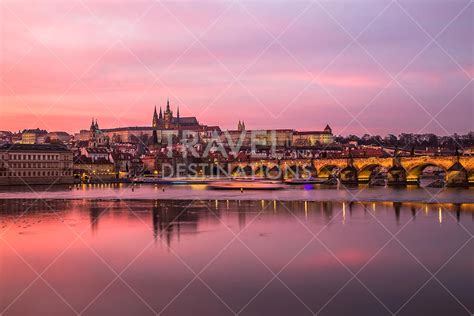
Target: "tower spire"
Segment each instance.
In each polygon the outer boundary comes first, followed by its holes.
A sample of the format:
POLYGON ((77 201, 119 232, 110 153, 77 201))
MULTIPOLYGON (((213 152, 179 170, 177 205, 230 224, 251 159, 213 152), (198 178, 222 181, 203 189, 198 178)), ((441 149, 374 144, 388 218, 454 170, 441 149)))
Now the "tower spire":
POLYGON ((152 126, 153 128, 157 128, 158 126, 158 117, 156 109, 156 105, 155 104, 154 110, 152 122, 152 126))
POLYGON ((162 109, 160 105, 159 119, 162 119, 163 118, 162 109))
POLYGON ((178 105, 177 110, 176 125, 179 126, 180 124, 180 116, 179 111, 179 107, 178 105))

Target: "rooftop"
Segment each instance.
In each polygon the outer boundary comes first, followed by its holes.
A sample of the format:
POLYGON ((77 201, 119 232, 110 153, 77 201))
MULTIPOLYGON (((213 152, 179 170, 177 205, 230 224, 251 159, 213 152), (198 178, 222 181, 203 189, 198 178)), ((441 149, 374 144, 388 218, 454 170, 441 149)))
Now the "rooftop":
POLYGON ((38 128, 34 129, 27 129, 23 130, 22 134, 23 133, 27 133, 42 134, 47 134, 47 131, 46 130, 42 130, 38 128))
POLYGON ((41 152, 71 152, 66 147, 61 145, 55 144, 6 144, 4 145, 0 145, 0 151, 20 151, 41 152))

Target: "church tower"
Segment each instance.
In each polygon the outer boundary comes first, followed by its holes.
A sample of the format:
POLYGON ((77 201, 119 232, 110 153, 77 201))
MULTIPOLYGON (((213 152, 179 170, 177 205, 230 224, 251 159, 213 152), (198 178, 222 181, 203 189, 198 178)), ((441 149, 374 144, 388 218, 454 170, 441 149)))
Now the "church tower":
POLYGON ((89 147, 95 148, 96 146, 97 148, 97 134, 98 128, 97 119, 94 123, 94 118, 92 118, 91 127, 90 125, 90 130, 89 147))
POLYGON ((324 132, 328 134, 332 134, 332 130, 328 124, 327 124, 324 130, 324 132))
MULTIPOLYGON (((155 106, 153 115, 152 124, 153 131, 152 132, 152 140, 153 144, 157 144, 158 142, 157 129, 159 125, 159 120, 158 115, 156 110, 156 106, 155 106)), ((161 112, 161 109, 160 110, 161 112)))
POLYGON ((179 107, 177 107, 177 113, 176 122, 176 126, 179 126, 180 124, 180 118, 179 107))
POLYGON ((169 100, 168 98, 166 109, 163 116, 164 124, 164 128, 166 129, 170 129, 172 125, 173 112, 172 112, 170 108, 169 100))
MULTIPOLYGON (((152 127, 156 129, 157 127, 158 129, 159 121, 158 115, 156 110, 156 106, 155 105, 153 116, 152 123, 152 127)), ((160 115, 161 113, 161 108, 160 110, 160 115)))

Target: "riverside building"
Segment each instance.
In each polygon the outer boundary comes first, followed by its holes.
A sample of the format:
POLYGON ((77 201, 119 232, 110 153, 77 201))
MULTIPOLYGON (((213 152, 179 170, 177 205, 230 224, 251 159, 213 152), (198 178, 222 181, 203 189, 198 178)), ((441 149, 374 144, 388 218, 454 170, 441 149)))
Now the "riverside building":
POLYGON ((8 144, 0 146, 0 185, 21 185, 44 184, 69 184, 73 183, 73 153, 65 147, 60 145, 46 144, 8 144))

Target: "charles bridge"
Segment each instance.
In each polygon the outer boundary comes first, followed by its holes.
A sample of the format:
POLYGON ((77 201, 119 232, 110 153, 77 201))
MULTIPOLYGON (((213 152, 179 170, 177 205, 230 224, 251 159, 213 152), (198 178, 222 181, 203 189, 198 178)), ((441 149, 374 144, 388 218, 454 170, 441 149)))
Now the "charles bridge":
POLYGON ((342 183, 369 183, 376 174, 381 170, 385 170, 389 186, 390 185, 418 184, 420 176, 425 168, 430 166, 442 168, 445 172, 446 186, 461 186, 474 185, 474 157, 468 156, 456 156, 418 156, 377 158, 379 157, 353 158, 301 159, 279 160, 259 160, 243 162, 235 162, 228 164, 233 173, 242 172, 247 174, 266 175, 276 172, 283 174, 308 173, 313 177, 323 178, 338 177, 342 183))

